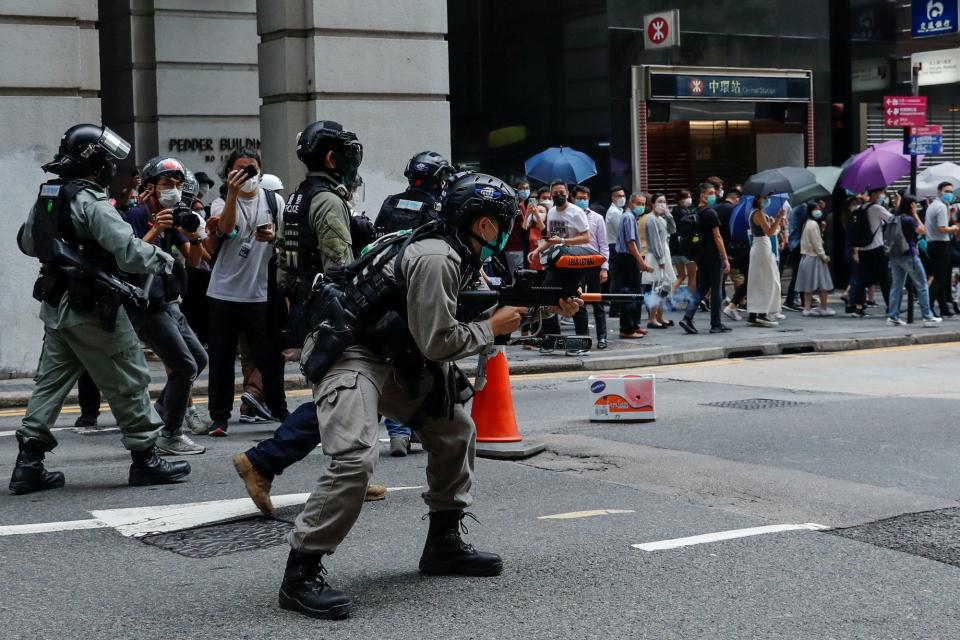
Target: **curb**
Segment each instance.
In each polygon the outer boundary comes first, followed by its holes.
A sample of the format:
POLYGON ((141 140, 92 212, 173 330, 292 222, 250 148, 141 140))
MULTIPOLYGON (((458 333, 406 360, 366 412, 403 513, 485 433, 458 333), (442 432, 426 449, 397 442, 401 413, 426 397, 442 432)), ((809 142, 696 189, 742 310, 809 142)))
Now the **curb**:
MULTIPOLYGON (((510 367, 510 374, 519 375, 625 369, 674 365, 729 359, 811 353, 830 353, 907 346, 960 342, 960 330, 954 331, 927 332, 898 336, 883 336, 859 338, 834 338, 788 341, 779 343, 763 342, 725 347, 709 347, 661 353, 634 353, 585 359, 559 356, 555 359, 514 363, 510 367)), ((20 391, 0 392, 0 409, 21 408, 26 406, 31 394, 20 391)), ((285 375, 285 389, 290 390, 308 388, 307 382, 300 373, 285 375)), ((206 395, 209 387, 206 378, 194 386, 196 395, 206 395)), ((475 359, 460 366, 466 375, 473 376, 476 371, 475 359)), ((164 384, 152 383, 149 388, 151 398, 157 398, 164 384)), ((77 394, 73 389, 66 399, 70 403, 77 403, 77 394)), ((235 394, 243 393, 242 384, 235 385, 235 394)))

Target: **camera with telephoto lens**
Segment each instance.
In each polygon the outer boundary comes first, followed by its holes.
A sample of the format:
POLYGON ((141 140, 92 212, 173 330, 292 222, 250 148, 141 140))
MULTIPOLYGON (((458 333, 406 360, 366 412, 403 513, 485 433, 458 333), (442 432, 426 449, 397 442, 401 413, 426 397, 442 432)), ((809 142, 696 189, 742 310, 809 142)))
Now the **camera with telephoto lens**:
POLYGON ((191 233, 195 232, 200 228, 202 221, 200 215, 193 211, 185 202, 181 201, 170 211, 173 218, 173 224, 175 228, 179 228, 191 233))

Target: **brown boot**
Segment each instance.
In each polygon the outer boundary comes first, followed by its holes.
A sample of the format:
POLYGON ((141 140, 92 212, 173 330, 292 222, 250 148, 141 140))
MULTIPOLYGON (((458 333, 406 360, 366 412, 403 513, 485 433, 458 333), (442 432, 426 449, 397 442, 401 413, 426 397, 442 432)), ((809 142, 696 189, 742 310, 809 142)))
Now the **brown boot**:
POLYGON ((367 488, 364 501, 377 501, 385 499, 387 492, 387 488, 383 485, 370 483, 367 488))
POLYGON ((245 453, 237 453, 232 458, 233 464, 239 476, 244 482, 247 492, 260 511, 267 515, 273 514, 274 508, 270 496, 272 481, 261 474, 251 463, 245 453))

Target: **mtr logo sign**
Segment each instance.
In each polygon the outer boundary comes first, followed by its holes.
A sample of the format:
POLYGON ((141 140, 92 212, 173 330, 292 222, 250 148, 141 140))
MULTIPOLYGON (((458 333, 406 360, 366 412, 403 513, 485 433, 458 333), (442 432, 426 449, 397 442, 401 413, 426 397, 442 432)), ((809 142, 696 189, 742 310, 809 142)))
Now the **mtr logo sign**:
POLYGON ((679 46, 679 14, 677 10, 670 11, 644 16, 644 31, 645 49, 649 50, 679 46))

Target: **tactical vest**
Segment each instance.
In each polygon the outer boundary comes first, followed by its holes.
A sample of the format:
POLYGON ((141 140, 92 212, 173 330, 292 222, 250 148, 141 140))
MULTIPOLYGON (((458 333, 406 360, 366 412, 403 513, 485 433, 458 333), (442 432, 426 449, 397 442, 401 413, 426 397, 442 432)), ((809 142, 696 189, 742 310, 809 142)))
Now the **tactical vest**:
POLYGON ((319 176, 308 176, 288 198, 284 211, 282 247, 288 271, 293 276, 293 282, 288 284, 285 293, 300 301, 305 300, 309 293, 313 280, 324 269, 316 235, 310 227, 309 215, 312 201, 319 193, 330 192, 339 194, 329 180, 319 176))
POLYGON ((418 228, 436 219, 438 213, 437 208, 437 199, 435 195, 417 188, 411 188, 404 192, 390 196, 384 202, 375 222, 377 237, 400 231, 418 228))

